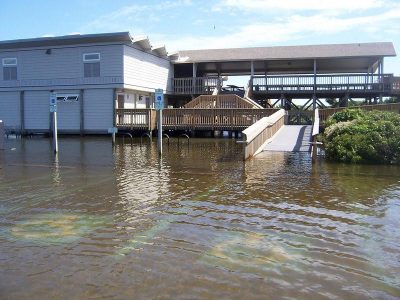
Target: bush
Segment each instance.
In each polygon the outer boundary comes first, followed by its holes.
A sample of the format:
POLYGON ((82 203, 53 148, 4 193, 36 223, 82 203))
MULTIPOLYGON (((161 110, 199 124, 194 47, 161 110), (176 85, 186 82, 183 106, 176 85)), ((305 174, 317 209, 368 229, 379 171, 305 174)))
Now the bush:
POLYGON ((376 111, 369 112, 356 109, 346 109, 331 116, 326 123, 327 127, 324 133, 323 139, 327 158, 332 160, 355 163, 373 163, 396 164, 400 164, 400 115, 395 113, 376 111))
POLYGON ((326 126, 328 127, 333 124, 340 122, 352 121, 353 120, 361 118, 364 115, 362 110, 358 109, 346 109, 333 114, 327 121, 326 126))

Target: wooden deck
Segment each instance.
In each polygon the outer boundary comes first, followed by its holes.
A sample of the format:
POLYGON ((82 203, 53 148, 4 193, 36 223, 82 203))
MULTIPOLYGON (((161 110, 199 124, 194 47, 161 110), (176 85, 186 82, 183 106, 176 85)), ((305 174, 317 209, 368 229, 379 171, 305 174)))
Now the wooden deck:
MULTIPOLYGON (((251 93, 255 98, 266 95, 273 96, 278 96, 282 94, 295 97, 304 97, 311 94, 315 94, 320 97, 330 97, 349 93, 354 97, 390 96, 400 94, 400 77, 394 77, 393 74, 350 74, 328 75, 323 74, 317 75, 281 75, 253 76, 250 80, 251 93)), ((215 77, 188 77, 184 78, 172 78, 173 95, 211 95, 215 89, 221 87, 222 83, 221 78, 215 77)))
POLYGON ((209 109, 197 109, 199 108, 189 109, 184 109, 167 109, 163 110, 163 126, 165 129, 184 130, 229 130, 234 131, 239 130, 243 130, 256 122, 262 118, 271 115, 279 109, 251 109, 239 108, 225 109, 221 108, 209 109))
MULTIPOLYGON (((178 109, 163 109, 163 128, 174 130, 218 130, 241 131, 252 125, 264 117, 268 117, 280 109, 231 108, 180 108, 178 109)), ((156 118, 156 111, 153 109, 116 109, 115 117, 116 125, 119 129, 132 131, 136 130, 151 131, 157 129, 156 118)), ((390 111, 400 113, 400 103, 392 103, 388 104, 369 105, 350 107, 356 109, 390 111)), ((319 117, 322 125, 328 117, 338 111, 346 108, 328 108, 326 109, 319 109, 319 117)), ((295 117, 297 112, 293 111, 288 111, 289 119, 295 117)), ((313 113, 312 111, 301 112, 307 115, 311 120, 313 113)))
POLYGON ((381 75, 375 74, 347 74, 343 75, 290 75, 252 76, 250 83, 253 96, 262 95, 279 95, 283 94, 295 97, 304 97, 311 94, 314 94, 320 97, 329 97, 341 95, 349 93, 354 97, 360 97, 377 96, 381 95, 388 96, 392 95, 398 88, 399 82, 397 77, 393 77, 393 74, 385 74, 381 75))
MULTIPOLYGON (((210 109, 188 108, 180 109, 163 109, 163 128, 174 130, 229 130, 233 131, 242 130, 248 127, 262 118, 271 115, 279 109, 269 109, 235 108, 228 109, 218 108, 210 109)), ((151 131, 156 129, 156 111, 152 109, 116 109, 116 125, 119 129, 128 130, 142 130, 151 131)))

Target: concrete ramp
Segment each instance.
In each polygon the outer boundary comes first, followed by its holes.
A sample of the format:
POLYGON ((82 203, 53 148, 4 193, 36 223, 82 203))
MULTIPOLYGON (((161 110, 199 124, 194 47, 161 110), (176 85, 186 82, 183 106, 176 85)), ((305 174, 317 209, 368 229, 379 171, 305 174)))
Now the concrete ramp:
POLYGON ((307 152, 310 150, 310 146, 312 131, 312 125, 285 125, 277 132, 268 144, 264 147, 263 151, 270 151, 293 152, 307 152))

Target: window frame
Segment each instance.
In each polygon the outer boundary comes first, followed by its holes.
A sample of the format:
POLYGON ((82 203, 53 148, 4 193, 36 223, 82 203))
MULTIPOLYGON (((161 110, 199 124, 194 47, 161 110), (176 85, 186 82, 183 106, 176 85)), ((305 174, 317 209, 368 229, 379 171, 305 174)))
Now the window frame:
POLYGON ((9 81, 18 80, 18 61, 16 57, 6 57, 2 58, 3 77, 3 81, 9 81), (11 74, 15 74, 15 77, 11 77, 11 74), (7 77, 6 75, 7 73, 7 77))
POLYGON ((92 52, 94 53, 84 53, 83 56, 83 62, 85 63, 89 63, 100 62, 101 60, 101 54, 97 52, 92 52), (98 58, 90 58, 88 59, 85 57, 90 55, 98 55, 98 58))
POLYGON ((5 67, 17 67, 18 65, 18 61, 16 57, 4 57, 6 58, 2 58, 2 66, 5 67), (14 63, 6 63, 7 60, 13 60, 16 62, 14 63))
POLYGON ((101 77, 101 54, 98 52, 92 52, 88 53, 83 53, 83 77, 86 78, 97 78, 101 77), (86 76, 86 71, 85 73, 86 67, 86 66, 91 69, 93 70, 93 69, 97 63, 98 65, 98 74, 96 73, 97 74, 90 73, 90 76, 86 76), (86 58, 89 56, 98 56, 95 58, 86 58))

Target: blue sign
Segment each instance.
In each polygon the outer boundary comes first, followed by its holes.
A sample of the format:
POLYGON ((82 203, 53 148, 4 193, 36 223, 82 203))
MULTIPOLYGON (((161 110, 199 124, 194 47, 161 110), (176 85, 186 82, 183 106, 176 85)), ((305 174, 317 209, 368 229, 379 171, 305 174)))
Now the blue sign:
POLYGON ((50 95, 49 102, 49 108, 50 112, 57 112, 57 95, 55 93, 51 93, 50 95))
POLYGON ((155 89, 155 109, 158 110, 162 110, 164 107, 164 100, 163 89, 155 89))
POLYGON ((108 133, 112 133, 110 134, 114 133, 117 133, 118 132, 118 128, 114 127, 110 127, 112 128, 108 128, 108 133))

